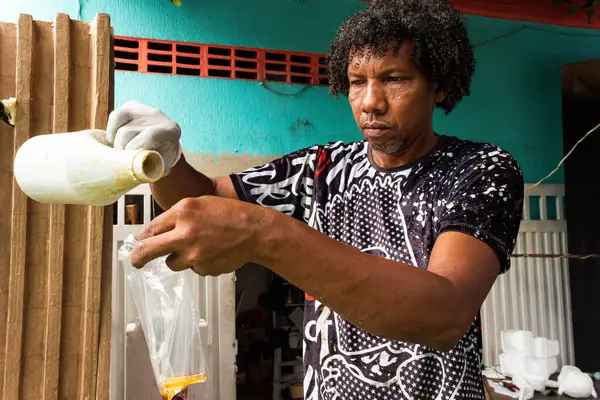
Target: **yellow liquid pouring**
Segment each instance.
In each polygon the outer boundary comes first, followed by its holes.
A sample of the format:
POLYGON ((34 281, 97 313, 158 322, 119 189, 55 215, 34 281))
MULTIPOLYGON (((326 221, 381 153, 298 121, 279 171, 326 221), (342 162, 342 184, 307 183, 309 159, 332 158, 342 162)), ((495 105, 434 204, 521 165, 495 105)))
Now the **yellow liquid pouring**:
POLYGON ((189 386, 198 383, 205 382, 207 379, 207 374, 205 373, 187 376, 164 379, 162 386, 159 391, 164 400, 171 400, 179 393, 185 389, 189 386))

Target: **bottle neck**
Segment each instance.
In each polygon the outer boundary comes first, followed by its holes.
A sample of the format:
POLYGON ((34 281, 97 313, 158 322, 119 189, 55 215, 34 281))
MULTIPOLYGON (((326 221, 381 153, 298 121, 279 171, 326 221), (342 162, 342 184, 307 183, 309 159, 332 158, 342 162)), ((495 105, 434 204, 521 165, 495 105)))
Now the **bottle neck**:
POLYGON ((135 177, 142 183, 153 183, 160 179, 164 173, 164 161, 162 157, 158 152, 149 150, 142 150, 134 156, 132 164, 132 170, 135 177))

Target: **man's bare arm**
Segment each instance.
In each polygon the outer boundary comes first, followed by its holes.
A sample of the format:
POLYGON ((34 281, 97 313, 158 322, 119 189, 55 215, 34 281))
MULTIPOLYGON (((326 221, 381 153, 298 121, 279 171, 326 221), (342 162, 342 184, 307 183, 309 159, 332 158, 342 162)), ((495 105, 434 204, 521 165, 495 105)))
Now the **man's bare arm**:
POLYGON ((141 267, 154 258, 168 255, 167 265, 176 272, 190 268, 202 276, 215 276, 231 272, 248 262, 255 262, 268 268, 329 307, 350 322, 373 334, 389 339, 421 344, 443 351, 452 349, 468 329, 500 270, 500 261, 495 251, 487 244, 469 235, 451 231, 442 233, 435 242, 427 270, 400 262, 366 253, 335 240, 299 221, 275 210, 234 200, 203 196, 184 200, 149 223, 137 237, 140 243, 131 255, 132 265, 141 267))
POLYGON ((262 255, 256 262, 263 265, 331 308, 347 320, 369 332, 388 339, 422 344, 445 352, 453 348, 468 329, 494 282, 500 269, 500 261, 494 250, 487 244, 471 236, 457 232, 446 232, 440 235, 433 248, 427 270, 403 263, 365 253, 334 240, 289 217, 269 212, 272 222, 267 229, 261 229, 258 250, 262 255))
POLYGON ((195 169, 186 161, 184 156, 182 155, 179 161, 173 167, 168 176, 150 185, 153 196, 162 209, 167 210, 184 198, 197 197, 208 195, 234 199, 238 198, 232 183, 229 177, 211 178, 201 173, 195 169))

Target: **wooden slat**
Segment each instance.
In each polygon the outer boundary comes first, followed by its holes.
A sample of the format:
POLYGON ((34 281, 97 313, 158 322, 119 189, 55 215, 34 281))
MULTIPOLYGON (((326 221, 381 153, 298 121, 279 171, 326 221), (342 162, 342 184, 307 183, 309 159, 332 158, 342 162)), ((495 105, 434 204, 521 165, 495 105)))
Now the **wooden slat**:
MULTIPOLYGON (((47 294, 47 313, 45 335, 44 371, 43 388, 43 399, 57 399, 59 392, 60 353, 62 311, 63 274, 64 266, 65 207, 61 205, 50 205, 50 223, 48 249, 47 294)), ((68 132, 69 110, 69 88, 71 56, 70 51, 70 18, 65 14, 57 14, 54 24, 54 86, 53 133, 68 132)))
MULTIPOLYGON (((99 340, 98 373, 96 392, 96 400, 109 400, 111 384, 110 380, 111 372, 111 332, 113 331, 112 318, 112 301, 113 237, 113 205, 104 208, 103 239, 103 254, 101 290, 100 321, 99 340)), ((108 74, 108 88, 107 111, 106 115, 114 109, 114 69, 110 67, 114 65, 114 32, 111 27, 109 30, 109 41, 108 45, 109 52, 107 65, 109 66, 108 74)), ((105 123, 109 122, 107 117, 105 123)))
MULTIPOLYGON (((86 207, 68 205, 65 209, 65 237, 63 283, 63 300, 61 334, 61 358, 60 363, 59 398, 77 399, 80 391, 79 379, 81 366, 81 357, 84 345, 82 341, 83 335, 83 325, 85 288, 84 284, 85 276, 86 255, 89 250, 86 233, 88 223, 86 207)), ((90 104, 89 94, 90 72, 90 62, 89 47, 90 39, 89 24, 80 21, 72 20, 70 26, 70 40, 71 62, 69 89, 69 100, 70 106, 68 118, 69 131, 77 131, 91 127, 89 114, 90 104)))
MULTIPOLYGON (((7 319, 10 265, 9 261, 11 248, 11 223, 12 215, 11 210, 13 177, 12 172, 12 161, 14 129, 6 124, 0 122, 0 258, 0 284, 0 397, 3 391, 4 383, 6 352, 6 332, 5 328, 7 319)), ((0 73, 0 98, 9 98, 15 96, 16 51, 16 24, 0 23, 0 73)))
MULTIPOLYGON (((16 399, 20 398, 24 299, 24 289, 26 264, 27 222, 27 198, 13 181, 12 194, 11 248, 9 267, 9 280, 5 354, 7 361, 5 365, 3 385, 3 399, 16 399)), ((14 144, 14 152, 31 136, 31 101, 32 97, 31 86, 33 62, 33 21, 30 15, 21 15, 18 20, 17 33, 16 95, 18 100, 14 144)))
MULTIPOLYGON (((61 344, 61 375, 69 374, 71 379, 67 380, 61 379, 61 396, 67 396, 71 398, 79 398, 81 394, 81 388, 79 384, 79 377, 84 366, 81 361, 85 346, 84 339, 85 308, 84 304, 86 296, 86 265, 89 252, 98 250, 90 248, 86 233, 89 222, 87 208, 79 206, 67 206, 66 211, 66 228, 65 268, 63 300, 63 328, 64 332, 61 344)), ((89 89, 90 80, 89 31, 89 24, 72 20, 71 30, 72 73, 70 85, 71 105, 69 116, 69 130, 74 131, 91 127, 89 113, 90 108, 89 89)))
MULTIPOLYGON (((101 282, 103 265, 102 258, 104 207, 88 207, 88 228, 86 234, 90 251, 87 252, 85 274, 84 278, 85 292, 83 307, 83 347, 81 355, 81 365, 79 387, 79 399, 84 400, 91 393, 95 393, 97 388, 97 375, 101 294, 101 282)), ((110 27, 108 15, 97 15, 90 27, 91 65, 91 120, 93 128, 106 128, 108 114, 109 80, 110 65, 108 63, 110 56, 110 27)))
POLYGON ((88 207, 87 212, 88 225, 86 235, 86 240, 90 250, 87 254, 85 262, 84 285, 84 299, 82 311, 83 324, 82 329, 82 347, 80 365, 78 399, 86 400, 90 393, 95 393, 96 388, 97 368, 100 299, 101 290, 100 290, 102 267, 102 239, 104 215, 101 207, 88 207))
MULTIPOLYGON (((48 284, 47 280, 48 244, 50 222, 49 205, 27 199, 28 209, 26 236, 26 257, 24 319, 22 344, 21 399, 41 399, 43 390, 43 371, 45 347, 45 324, 47 316, 47 304, 48 284), (25 385, 24 382, 33 382, 25 385)), ((31 119, 30 132, 31 136, 45 135, 51 132, 52 126, 53 84, 54 63, 53 54, 53 28, 51 22, 41 21, 33 21, 33 64, 31 80, 31 106, 30 111, 31 119)))
POLYGON ((104 211, 103 232, 102 278, 101 284, 100 324, 99 331, 98 362, 98 373, 95 399, 100 400, 109 400, 110 396, 111 337, 112 327, 112 317, 111 313, 112 299, 112 263, 113 223, 112 206, 107 206, 104 211))
POLYGON ((99 14, 95 18, 91 25, 91 36, 92 56, 91 60, 92 66, 91 77, 92 81, 90 86, 92 91, 92 102, 91 106, 92 118, 92 127, 99 129, 105 129, 108 121, 109 95, 109 87, 111 66, 110 62, 111 54, 111 40, 110 19, 108 15, 104 14, 99 14))

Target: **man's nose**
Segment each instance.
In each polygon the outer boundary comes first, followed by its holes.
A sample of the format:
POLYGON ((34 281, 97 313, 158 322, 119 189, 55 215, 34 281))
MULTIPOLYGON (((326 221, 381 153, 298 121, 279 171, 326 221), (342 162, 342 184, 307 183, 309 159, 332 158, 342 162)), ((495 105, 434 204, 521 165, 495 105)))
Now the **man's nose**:
POLYGON ((387 113, 387 102, 385 90, 380 83, 371 81, 367 85, 363 99, 362 104, 363 112, 369 114, 381 115, 387 113))

